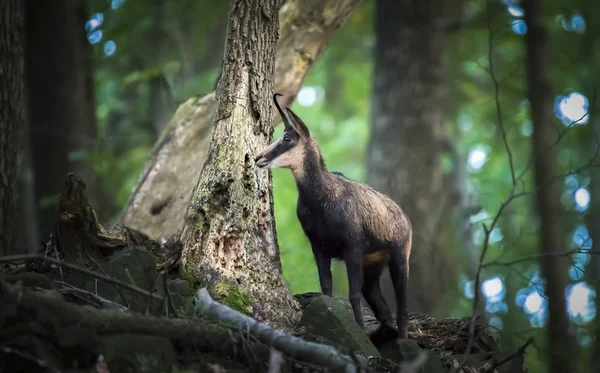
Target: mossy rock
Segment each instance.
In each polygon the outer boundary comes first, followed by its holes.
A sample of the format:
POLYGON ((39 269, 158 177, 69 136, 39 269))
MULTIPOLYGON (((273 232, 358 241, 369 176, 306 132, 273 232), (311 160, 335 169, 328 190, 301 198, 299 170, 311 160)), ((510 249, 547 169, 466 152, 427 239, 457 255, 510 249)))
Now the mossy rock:
MULTIPOLYGON (((189 287, 188 282, 179 278, 174 279, 167 279, 167 286, 171 300, 176 311, 188 315, 193 308, 193 302, 194 294, 193 290, 189 287)), ((161 296, 161 297, 165 295, 164 288, 163 277, 162 275, 157 277, 154 286, 154 293, 161 296)), ((162 302, 157 301, 158 307, 158 314, 164 314, 166 305, 162 302)))
POLYGON ((341 345, 350 350, 368 357, 373 356, 377 357, 381 356, 377 349, 370 340, 366 332, 355 321, 352 313, 348 311, 347 307, 340 301, 328 296, 321 295, 314 298, 304 310, 300 324, 306 328, 307 333, 318 336, 321 336, 337 345, 341 345))
POLYGON ((427 356, 427 361, 423 367, 414 373, 442 373, 446 372, 443 362, 439 358, 438 354, 432 351, 425 351, 419 347, 416 341, 405 339, 400 339, 396 340, 390 341, 379 347, 379 351, 383 357, 398 363, 412 361, 418 357, 420 353, 424 352, 427 356))
POLYGON ((129 373, 170 373, 176 365, 176 361, 174 349, 172 344, 168 339, 154 336, 145 336, 130 334, 120 334, 104 338, 105 346, 104 357, 110 372, 129 373))
MULTIPOLYGON (((157 277, 156 261, 154 256, 144 248, 134 247, 129 247, 121 250, 117 253, 107 262, 101 265, 107 275, 145 290, 152 291, 154 285, 157 277)), ((90 292, 95 293, 104 298, 123 305, 126 305, 114 284, 104 281, 91 280, 87 282, 84 288, 90 292)), ((127 289, 121 288, 121 291, 129 306, 132 310, 140 312, 154 308, 153 299, 141 294, 131 291, 127 289)))

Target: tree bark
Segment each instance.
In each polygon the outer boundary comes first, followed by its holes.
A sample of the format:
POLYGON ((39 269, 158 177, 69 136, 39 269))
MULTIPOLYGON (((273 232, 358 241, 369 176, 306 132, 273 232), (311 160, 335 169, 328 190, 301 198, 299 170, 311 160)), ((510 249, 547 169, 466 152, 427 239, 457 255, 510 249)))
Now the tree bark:
POLYGON ((410 266, 409 307, 411 311, 430 313, 436 310, 445 286, 454 286, 451 281, 443 281, 440 276, 448 273, 446 254, 437 247, 434 242, 445 200, 441 162, 443 147, 442 121, 447 97, 444 60, 445 31, 442 27, 446 14, 441 0, 434 3, 415 0, 400 1, 390 0, 377 0, 376 7, 373 90, 371 116, 371 134, 367 153, 368 161, 367 182, 376 189, 388 195, 402 207, 410 218, 414 229, 410 266))
POLYGON ((548 365, 551 372, 561 373, 575 371, 574 357, 575 345, 572 337, 569 333, 569 323, 566 312, 565 289, 568 283, 567 278, 568 269, 566 258, 554 255, 564 251, 566 242, 561 223, 562 211, 559 188, 556 141, 557 132, 554 127, 552 91, 547 71, 547 34, 544 27, 541 0, 524 0, 525 21, 528 28, 525 37, 528 99, 530 104, 531 118, 533 126, 532 145, 534 160, 534 177, 537 190, 535 198, 540 223, 540 249, 543 256, 540 261, 542 274, 546 282, 545 292, 549 300, 549 315, 547 327, 548 339, 548 365))
POLYGON ((19 164, 19 156, 18 146, 22 129, 25 123, 24 80, 24 10, 21 0, 8 0, 0 2, 0 255, 6 255, 12 252, 14 237, 14 222, 16 202, 16 189, 19 164))
POLYGON ((300 308, 283 279, 274 222, 271 173, 258 170, 253 163, 254 155, 269 144, 273 131, 273 116, 271 100, 273 92, 273 76, 275 64, 275 48, 278 37, 278 21, 279 0, 233 0, 231 4, 223 71, 216 93, 218 104, 214 121, 214 129, 208 154, 186 215, 186 221, 181 238, 184 245, 182 260, 184 277, 192 276, 211 290, 224 283, 236 287, 249 296, 253 316, 258 320, 279 328, 291 327, 299 320, 300 308))
MULTIPOLYGON (((92 185, 96 185, 91 168, 86 163, 84 150, 93 147, 96 136, 95 109, 89 55, 89 45, 86 39, 84 27, 86 16, 85 1, 65 1, 55 2, 26 0, 26 68, 28 115, 30 126, 33 165, 37 181, 35 185, 36 202, 38 213, 40 234, 45 237, 53 231, 56 215, 56 201, 63 185, 64 180, 69 172, 74 172, 92 185)), ((94 200, 92 190, 91 197, 95 205, 100 207, 104 205, 94 200)), ((104 218, 100 208, 99 215, 104 218)))
MULTIPOLYGON (((181 231, 184 223, 184 212, 189 204, 192 191, 198 179, 209 146, 217 103, 215 93, 213 92, 199 98, 192 98, 180 106, 157 142, 140 180, 125 209, 122 219, 124 225, 138 230, 155 239, 167 238, 173 234, 181 231)), ((359 0, 288 0, 279 12, 280 26, 279 30, 280 38, 277 45, 275 71, 275 91, 284 94, 281 103, 287 105, 293 101, 307 73, 338 29, 345 23, 353 9, 358 5, 359 0)), ((272 118, 275 125, 280 120, 277 115, 272 118)))

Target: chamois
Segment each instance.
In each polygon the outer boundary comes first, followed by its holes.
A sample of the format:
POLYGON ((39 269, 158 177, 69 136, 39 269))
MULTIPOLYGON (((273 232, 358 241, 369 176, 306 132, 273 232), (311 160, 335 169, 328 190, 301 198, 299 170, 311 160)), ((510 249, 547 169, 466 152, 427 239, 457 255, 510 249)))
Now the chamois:
POLYGON ((290 109, 286 107, 289 119, 279 105, 276 92, 273 99, 285 125, 282 137, 261 151, 253 160, 259 168, 289 168, 293 174, 299 194, 297 205, 297 216, 305 234, 310 241, 317 267, 322 294, 332 296, 331 259, 344 260, 347 269, 349 288, 349 298, 356 323, 364 330, 364 323, 361 304, 361 292, 381 326, 370 338, 387 339, 392 331, 393 316, 381 292, 380 277, 386 265, 388 265, 395 292, 397 312, 398 338, 407 338, 408 319, 407 312, 407 288, 409 272, 409 259, 412 241, 412 228, 410 220, 399 206, 387 196, 362 183, 348 178, 338 172, 329 172, 321 155, 318 144, 303 121, 290 109))

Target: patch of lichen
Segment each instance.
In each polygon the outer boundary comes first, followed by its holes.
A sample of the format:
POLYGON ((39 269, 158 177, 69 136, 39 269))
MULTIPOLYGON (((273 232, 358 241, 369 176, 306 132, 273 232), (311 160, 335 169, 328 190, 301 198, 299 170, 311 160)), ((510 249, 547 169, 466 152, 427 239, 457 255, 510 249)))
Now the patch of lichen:
POLYGON ((229 280, 222 280, 215 283, 212 287, 210 293, 214 300, 220 303, 224 304, 233 309, 249 316, 253 316, 252 309, 252 301, 249 293, 240 288, 237 284, 229 280))

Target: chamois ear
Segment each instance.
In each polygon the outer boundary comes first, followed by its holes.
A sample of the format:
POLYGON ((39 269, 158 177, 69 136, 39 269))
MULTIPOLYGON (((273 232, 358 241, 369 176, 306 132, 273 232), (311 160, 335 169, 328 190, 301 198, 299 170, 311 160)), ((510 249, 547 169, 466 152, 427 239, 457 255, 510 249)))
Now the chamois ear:
POLYGON ((310 136, 310 132, 308 128, 304 122, 290 109, 286 107, 286 110, 291 117, 291 124, 298 134, 303 137, 308 137, 310 136))

